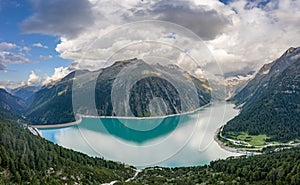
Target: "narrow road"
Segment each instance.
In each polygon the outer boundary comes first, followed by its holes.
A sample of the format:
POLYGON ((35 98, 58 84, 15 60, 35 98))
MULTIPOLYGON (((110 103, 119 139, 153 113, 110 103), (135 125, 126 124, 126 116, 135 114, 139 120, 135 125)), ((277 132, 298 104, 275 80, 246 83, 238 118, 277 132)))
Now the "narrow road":
MULTIPOLYGON (((133 177, 130 178, 125 181, 125 182, 129 182, 135 179, 140 172, 142 172, 142 170, 138 170, 137 168, 136 172, 133 177)), ((100 185, 114 185, 115 183, 120 182, 119 180, 116 180, 112 181, 109 183, 105 183, 100 185)))
POLYGON ((105 183, 100 185, 112 185, 120 181, 116 180, 109 183, 105 183))
POLYGON ((138 170, 137 168, 135 175, 131 178, 128 179, 124 182, 128 182, 134 180, 137 176, 142 170, 138 170))

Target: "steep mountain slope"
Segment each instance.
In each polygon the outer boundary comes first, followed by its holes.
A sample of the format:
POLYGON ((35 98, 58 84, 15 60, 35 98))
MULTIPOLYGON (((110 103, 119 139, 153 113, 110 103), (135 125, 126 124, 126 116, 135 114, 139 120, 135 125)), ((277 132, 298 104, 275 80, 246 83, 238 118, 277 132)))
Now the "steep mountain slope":
POLYGON ((72 80, 74 76, 75 72, 72 72, 59 82, 45 86, 44 86, 30 98, 27 101, 32 102, 28 108, 26 114, 25 113, 26 118, 34 124, 62 123, 76 121, 73 113, 72 102, 72 80))
POLYGON ((163 66, 158 64, 150 65, 141 60, 133 59, 133 60, 117 62, 110 67, 105 69, 99 74, 96 85, 95 93, 96 105, 98 111, 98 115, 115 116, 113 115, 124 116, 146 117, 151 116, 174 114, 191 111, 210 102, 211 97, 208 82, 204 79, 199 80, 181 69, 177 66, 173 65, 169 66, 163 66), (127 98, 124 94, 128 95, 127 98))
POLYGON ((254 79, 247 83, 247 85, 232 98, 233 102, 237 105, 246 104, 243 106, 246 106, 252 102, 252 98, 256 98, 264 89, 268 88, 273 81, 278 78, 278 76, 283 73, 282 72, 295 63, 296 63, 299 57, 299 48, 295 48, 291 47, 279 58, 271 63, 266 64, 259 70, 254 79))
POLYGON ((251 72, 243 76, 233 76, 225 78, 225 82, 227 95, 226 99, 231 99, 237 92, 241 91, 254 76, 254 73, 251 72))
POLYGON ((176 66, 164 66, 157 64, 150 65, 141 60, 135 59, 124 61, 118 61, 111 66, 97 71, 74 71, 59 82, 44 87, 33 96, 32 103, 29 108, 26 117, 35 124, 51 124, 69 122, 74 121, 73 107, 77 107, 76 113, 98 116, 115 116, 140 117, 155 116, 180 113, 194 110, 210 102, 211 96, 209 85, 206 79, 197 79, 176 66), (95 104, 95 108, 91 106, 95 104))
POLYGON ((22 86, 12 90, 11 93, 15 96, 21 98, 25 101, 26 101, 35 93, 42 87, 38 86, 30 86, 24 85, 26 86, 22 86))
POLYGON ((14 96, 10 94, 5 90, 4 89, 0 89, 0 115, 4 117, 4 116, 11 119, 19 119, 17 118, 21 117, 21 113, 25 110, 26 106, 25 102, 20 98, 14 96))
POLYGON ((248 83, 232 100, 238 105, 242 105, 242 109, 240 114, 226 124, 223 130, 223 134, 229 136, 231 132, 248 132, 250 135, 265 134, 270 137, 270 140, 285 141, 300 139, 300 48, 289 48, 280 58, 269 64, 263 66, 253 80, 248 83))
POLYGON ((18 121, 23 119, 20 114, 24 109, 25 104, 23 100, 10 94, 3 89, 0 89, 0 174, 0 184, 99 184, 115 180, 125 181, 127 179, 133 176, 135 168, 126 166, 120 163, 105 160, 98 158, 93 158, 81 153, 69 150, 54 144, 42 138, 32 134, 18 121))

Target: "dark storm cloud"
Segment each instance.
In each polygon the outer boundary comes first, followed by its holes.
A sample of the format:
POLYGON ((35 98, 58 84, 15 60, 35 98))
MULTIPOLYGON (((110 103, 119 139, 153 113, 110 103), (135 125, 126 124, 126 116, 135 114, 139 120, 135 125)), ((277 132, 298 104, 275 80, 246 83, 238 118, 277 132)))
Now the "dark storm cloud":
POLYGON ((168 21, 180 25, 189 29, 198 35, 201 39, 208 40, 214 39, 218 35, 222 33, 227 26, 231 24, 230 20, 226 17, 215 10, 207 10, 204 6, 200 6, 196 5, 191 2, 187 1, 180 1, 160 0, 155 3, 145 10, 138 9, 138 10, 133 12, 136 17, 140 17, 153 19, 154 18, 159 20, 168 21))
POLYGON ((33 15, 28 18, 21 23, 21 28, 27 33, 41 33, 69 37, 73 37, 75 36, 88 26, 90 26, 93 22, 93 18, 92 14, 91 5, 88 0, 51 0, 47 1, 43 0, 33 0, 32 2, 34 6, 34 11, 33 15))
MULTIPOLYGON (((123 18, 125 22, 129 22, 137 20, 153 19, 167 21, 181 25, 191 30, 203 39, 208 40, 214 39, 218 35, 222 33, 227 26, 231 24, 230 20, 220 13, 213 9, 208 9, 203 6, 196 5, 192 2, 188 1, 180 1, 161 0, 142 4, 140 4, 136 7, 131 8, 132 14, 123 13, 123 18)), ((68 37, 74 37, 87 27, 92 26, 96 18, 99 20, 103 20, 105 12, 98 12, 96 17, 93 16, 93 11, 92 4, 87 0, 53 0, 49 1, 37 0, 32 0, 34 7, 34 14, 21 23, 21 28, 27 33, 40 33, 56 35, 68 37)))

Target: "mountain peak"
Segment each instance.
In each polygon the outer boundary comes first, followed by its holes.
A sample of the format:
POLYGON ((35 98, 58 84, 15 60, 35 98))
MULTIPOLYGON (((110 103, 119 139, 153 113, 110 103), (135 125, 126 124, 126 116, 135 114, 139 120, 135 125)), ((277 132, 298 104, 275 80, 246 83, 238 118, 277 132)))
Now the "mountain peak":
POLYGON ((287 53, 291 53, 297 48, 291 47, 285 52, 287 53))
POLYGON ((292 47, 285 52, 283 56, 271 63, 263 66, 258 74, 240 91, 235 95, 233 99, 238 107, 240 104, 242 109, 239 115, 229 122, 227 126, 225 126, 223 131, 227 134, 231 132, 245 132, 253 135, 262 134, 266 134, 272 141, 281 141, 285 142, 300 138, 299 114, 300 96, 300 83, 299 79, 300 73, 300 47, 296 48, 292 47))
POLYGON ((4 88, 0 88, 0 92, 2 92, 7 93, 7 92, 4 88))
POLYGON ((289 55, 293 53, 297 50, 300 49, 300 47, 291 47, 287 50, 286 51, 284 54, 284 56, 287 55, 289 55))
POLYGON ((299 63, 300 53, 300 47, 294 48, 296 47, 290 47, 281 57, 277 59, 270 63, 266 64, 261 68, 253 79, 240 91, 236 94, 233 98, 237 105, 244 104, 242 103, 248 102, 243 106, 246 107, 248 103, 249 105, 250 100, 254 94, 258 94, 262 91, 260 90, 265 88, 280 75, 281 75, 283 71, 292 66, 292 67, 297 63, 299 63))

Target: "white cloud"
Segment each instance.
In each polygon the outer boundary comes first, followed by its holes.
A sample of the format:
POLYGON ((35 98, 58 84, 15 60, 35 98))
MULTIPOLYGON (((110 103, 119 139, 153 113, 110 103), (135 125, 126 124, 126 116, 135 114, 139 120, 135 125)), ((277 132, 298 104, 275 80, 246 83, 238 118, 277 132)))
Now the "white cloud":
POLYGON ((7 50, 9 50, 17 48, 17 45, 12 43, 2 42, 0 44, 0 51, 7 50))
POLYGON ((12 89, 26 85, 26 84, 23 80, 22 82, 18 81, 2 80, 0 80, 0 86, 5 87, 7 89, 12 89))
MULTIPOLYGON (((174 2, 168 1, 141 1, 137 0, 133 1, 112 1, 105 0, 101 1, 90 1, 88 5, 93 18, 93 23, 80 30, 74 35, 73 31, 68 32, 68 29, 64 29, 63 33, 61 33, 61 42, 56 49, 61 55, 61 57, 74 60, 73 67, 94 69, 100 67, 107 66, 107 58, 126 45, 137 42, 141 40, 149 39, 163 41, 160 37, 172 31, 163 27, 159 28, 150 29, 151 24, 144 27, 139 27, 135 30, 125 30, 125 33, 117 33, 117 35, 109 35, 109 38, 105 39, 103 43, 98 42, 97 49, 90 48, 92 42, 103 36, 110 31, 114 29, 121 24, 125 24, 135 21, 142 21, 146 19, 154 19, 173 22, 187 27, 206 39, 214 38, 223 32, 231 24, 229 19, 224 15, 225 11, 218 12, 212 8, 213 4, 219 6, 223 3, 217 2, 206 5, 198 1, 186 1, 182 2, 178 1, 174 2), (89 48, 88 53, 86 48, 89 48)), ((57 27, 72 27, 72 21, 63 21, 63 26, 58 22, 49 22, 53 25, 54 30, 40 30, 39 32, 51 34, 61 32, 55 29, 57 27)), ((125 54, 122 59, 126 59, 140 56, 138 54, 143 55, 140 51, 135 51, 133 49, 125 54)), ((38 10, 33 16, 43 18, 43 22, 47 22, 47 17, 54 16, 38 10)), ((89 18, 90 21, 91 16, 84 13, 83 15, 89 18)), ((183 39, 182 43, 187 46, 184 42, 188 39, 183 39)), ((62 17, 58 13, 54 17, 62 17)), ((172 60, 176 61, 171 52, 172 60)), ((23 27, 24 30, 32 28, 23 27)), ((150 46, 145 48, 153 49, 150 46)), ((31 17, 23 23, 27 22, 31 17)), ((152 52, 158 53, 156 50, 152 52)), ((64 11, 64 14, 69 13, 64 11)), ((38 31, 40 28, 36 28, 38 31)), ((145 50, 143 52, 149 52, 145 50)))
MULTIPOLYGON (((202 38, 226 74, 235 71, 244 71, 255 70, 262 65, 275 59, 291 46, 299 46, 300 29, 300 1, 286 0, 263 1, 259 0, 250 1, 242 0, 231 1, 226 5, 216 0, 209 0, 165 1, 161 0, 153 1, 143 0, 122 1, 112 0, 91 0, 84 5, 86 9, 78 13, 88 21, 79 27, 74 25, 73 21, 66 21, 75 12, 71 11, 58 11, 53 20, 62 15, 66 15, 61 21, 56 22, 48 19, 48 12, 41 11, 47 3, 40 7, 33 16, 23 22, 23 28, 29 32, 39 32, 49 34, 57 34, 61 36, 61 43, 57 45, 56 50, 64 59, 73 59, 72 67, 93 69, 108 65, 107 59, 111 57, 116 59, 142 57, 148 54, 159 54, 163 57, 171 56, 173 61, 178 61, 179 54, 161 47, 150 47, 146 44, 141 48, 128 46, 144 40, 149 40, 176 45, 188 49, 193 56, 206 57, 194 45, 195 41, 180 37, 180 33, 175 33, 179 30, 171 30, 170 27, 147 25, 136 27, 132 24, 132 29, 124 30, 122 25, 136 21, 150 20, 159 20, 172 22, 185 27, 195 33, 202 38), (177 35, 173 42, 163 37, 173 32, 177 35), (38 20, 43 20, 43 25, 36 24, 38 20), (53 26, 46 29, 45 25, 53 26), (97 43, 100 38, 103 42, 97 43), (29 28, 28 25, 35 25, 29 28), (120 49, 123 56, 119 53, 120 49)), ((208 60, 202 65, 207 68, 212 68, 208 60)), ((194 65, 184 63, 184 67, 194 68, 194 65)))
POLYGON ((20 53, 16 53, 5 51, 0 51, 0 71, 6 69, 8 64, 18 64, 31 63, 32 61, 25 57, 24 54, 20 53))
POLYGON ((51 76, 46 76, 45 81, 44 79, 43 85, 46 85, 50 83, 55 82, 63 78, 72 71, 70 68, 66 67, 59 67, 54 69, 54 74, 51 76))
POLYGON ((277 58, 287 49, 291 46, 300 46, 300 41, 294 38, 299 38, 300 34, 299 28, 300 24, 299 20, 300 16, 300 1, 284 0, 267 2, 267 5, 263 6, 261 1, 253 1, 250 3, 245 0, 241 0, 239 1, 234 1, 228 6, 237 12, 233 17, 233 24, 232 29, 216 39, 206 42, 207 44, 225 72, 228 72, 236 70, 244 70, 256 69, 264 64, 269 62, 277 58))
POLYGON ((22 46, 19 50, 20 52, 25 51, 27 54, 31 49, 32 48, 25 46, 23 48, 22 46))
POLYGON ((31 46, 42 48, 47 48, 49 47, 40 43, 35 43, 31 46))
POLYGON ((34 71, 31 71, 31 75, 30 73, 27 83, 28 86, 40 85, 41 79, 34 71))
POLYGON ((0 71, 5 70, 7 69, 7 65, 12 64, 19 64, 30 63, 32 62, 30 59, 26 58, 25 54, 22 53, 22 51, 28 52, 31 49, 27 47, 22 47, 15 45, 17 44, 5 42, 1 42, 0 45, 0 71), (18 53, 15 51, 11 51, 9 50, 17 49, 18 47, 19 51, 18 53))
POLYGON ((46 55, 48 56, 42 55, 40 55, 39 58, 41 60, 48 60, 53 58, 53 56, 51 55, 46 55))

